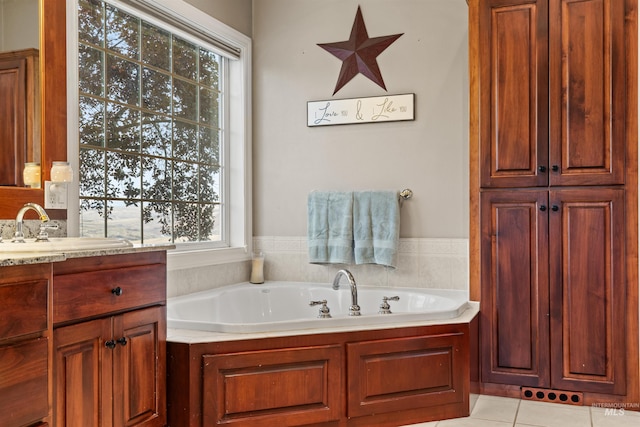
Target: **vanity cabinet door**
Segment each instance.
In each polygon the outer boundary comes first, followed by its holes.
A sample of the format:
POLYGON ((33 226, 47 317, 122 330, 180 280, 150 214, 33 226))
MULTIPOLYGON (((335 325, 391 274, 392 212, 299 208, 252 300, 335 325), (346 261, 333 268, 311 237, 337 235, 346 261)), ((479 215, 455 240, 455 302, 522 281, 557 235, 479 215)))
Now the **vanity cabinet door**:
POLYGON ((58 328, 54 331, 55 362, 54 371, 54 384, 56 400, 54 417, 56 426, 75 427, 95 426, 100 427, 160 427, 165 425, 165 377, 166 317, 164 305, 130 312, 120 315, 58 328))
POLYGON ((54 331, 54 425, 61 427, 114 427, 111 406, 112 386, 111 375, 113 351, 105 351, 105 343, 111 339, 111 319, 107 318, 59 328, 54 331))
POLYGON ((123 420, 123 426, 156 427, 164 426, 166 414, 166 367, 166 310, 164 305, 126 313, 120 316, 114 317, 114 329, 113 338, 118 346, 113 350, 114 360, 113 371, 114 393, 114 420, 123 420))

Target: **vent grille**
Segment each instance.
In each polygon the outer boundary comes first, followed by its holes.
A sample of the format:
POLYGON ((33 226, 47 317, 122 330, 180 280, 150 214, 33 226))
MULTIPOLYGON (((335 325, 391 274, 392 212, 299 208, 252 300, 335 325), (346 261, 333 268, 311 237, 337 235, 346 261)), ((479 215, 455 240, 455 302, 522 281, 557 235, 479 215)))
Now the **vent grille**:
POLYGON ((574 405, 581 406, 583 405, 583 394, 579 392, 565 391, 559 390, 525 387, 521 387, 521 398, 525 400, 533 400, 574 405))

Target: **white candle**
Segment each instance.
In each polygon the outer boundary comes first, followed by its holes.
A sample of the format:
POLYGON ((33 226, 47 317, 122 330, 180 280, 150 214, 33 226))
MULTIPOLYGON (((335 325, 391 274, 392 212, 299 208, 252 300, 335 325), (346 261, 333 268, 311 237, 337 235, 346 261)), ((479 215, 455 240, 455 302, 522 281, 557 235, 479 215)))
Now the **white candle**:
POLYGON ((51 170, 50 174, 51 178, 51 182, 60 183, 73 181, 73 170, 68 162, 62 162, 54 161, 51 170))
POLYGON ((40 170, 41 170, 39 163, 26 163, 23 172, 23 177, 24 185, 33 188, 41 188, 41 174, 40 170))
POLYGON ((250 282, 254 284, 260 284, 264 283, 264 256, 261 251, 260 253, 256 253, 252 254, 252 268, 250 282))

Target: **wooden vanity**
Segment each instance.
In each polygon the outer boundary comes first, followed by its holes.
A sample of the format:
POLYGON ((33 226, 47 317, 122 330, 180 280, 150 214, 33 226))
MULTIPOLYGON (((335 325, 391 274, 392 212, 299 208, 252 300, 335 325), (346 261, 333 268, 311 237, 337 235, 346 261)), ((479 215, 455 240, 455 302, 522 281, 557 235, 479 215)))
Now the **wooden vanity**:
POLYGON ((165 363, 166 341, 166 248, 139 247, 124 250, 88 251, 81 254, 44 254, 32 257, 0 258, 0 297, 3 313, 0 319, 0 427, 47 426, 164 426, 166 422, 165 396, 166 370, 165 363))

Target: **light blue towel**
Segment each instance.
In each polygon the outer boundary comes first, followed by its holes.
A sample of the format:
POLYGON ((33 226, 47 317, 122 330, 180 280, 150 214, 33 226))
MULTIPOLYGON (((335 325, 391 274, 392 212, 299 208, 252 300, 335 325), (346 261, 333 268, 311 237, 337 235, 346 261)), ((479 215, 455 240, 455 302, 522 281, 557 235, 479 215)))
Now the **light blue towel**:
POLYGON ((397 191, 362 191, 354 193, 353 215, 354 223, 353 227, 354 235, 354 256, 356 264, 379 264, 395 268, 397 259, 399 236, 400 209, 397 191))
POLYGON ((309 258, 311 263, 326 263, 349 264, 353 261, 353 192, 337 192, 331 191, 327 192, 313 191, 308 195, 308 238, 309 258))

